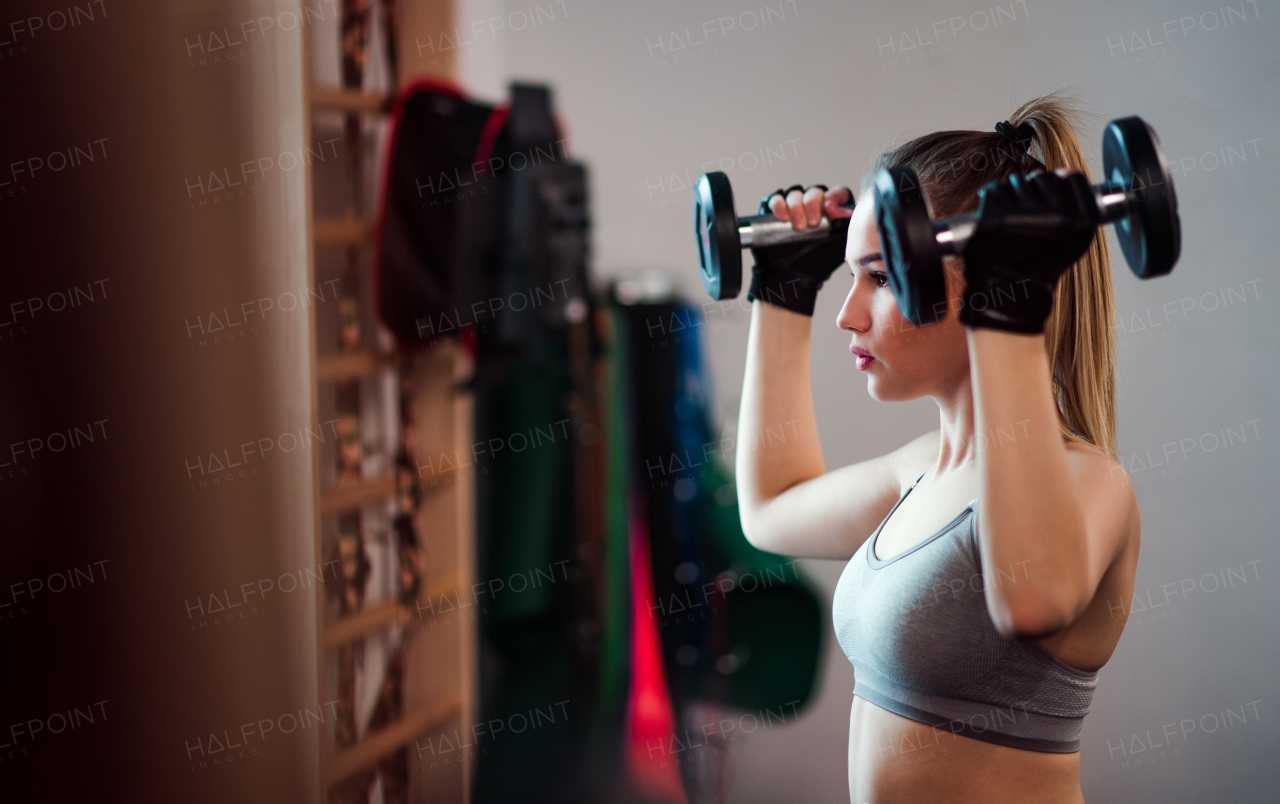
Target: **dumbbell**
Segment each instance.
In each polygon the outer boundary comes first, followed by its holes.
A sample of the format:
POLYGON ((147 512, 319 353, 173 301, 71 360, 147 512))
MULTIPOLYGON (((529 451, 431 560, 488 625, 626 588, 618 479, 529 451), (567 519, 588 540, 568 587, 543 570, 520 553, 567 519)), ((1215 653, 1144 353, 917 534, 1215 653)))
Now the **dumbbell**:
MULTIPOLYGON (((1111 121, 1105 129, 1102 142, 1104 182, 1092 187, 1102 223, 1114 223, 1120 247, 1132 272, 1142 280, 1170 273, 1180 256, 1180 222, 1174 188, 1157 135, 1141 118, 1134 116, 1111 121)), ((886 273, 903 317, 918 326, 936 323, 945 317, 947 304, 942 259, 947 255, 961 256, 977 224, 977 212, 960 213, 934 222, 929 216, 921 184, 911 167, 883 169, 874 182, 876 217, 886 273)))
MULTIPOLYGON (((693 208, 702 283, 707 292, 717 301, 736 297, 742 286, 742 248, 761 247, 838 237, 843 240, 847 236, 848 218, 839 218, 834 223, 824 216, 817 226, 796 232, 789 221, 782 221, 770 214, 737 217, 730 182, 725 173, 717 171, 704 174, 695 182, 693 208)), ((851 201, 845 208, 853 210, 851 201)))

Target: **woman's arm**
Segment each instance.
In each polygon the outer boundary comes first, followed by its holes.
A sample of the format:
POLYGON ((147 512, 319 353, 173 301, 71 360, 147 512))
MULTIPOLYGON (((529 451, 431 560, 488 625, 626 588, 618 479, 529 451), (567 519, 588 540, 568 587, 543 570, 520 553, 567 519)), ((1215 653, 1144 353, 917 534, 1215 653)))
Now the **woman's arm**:
POLYGON ((998 630, 1007 636, 1030 637, 1047 635, 1070 624, 1088 606, 1105 572, 1136 530, 1138 502, 1124 468, 1094 448, 1065 445, 1061 436, 1043 335, 1016 334, 976 327, 968 332, 976 433, 991 435, 979 452, 979 534, 984 577, 992 579, 987 589, 988 610, 998 630), (1013 433, 1012 440, 998 433, 1013 433))
POLYGON ((819 440, 810 380, 810 317, 757 301, 753 303, 740 412, 736 472, 740 516, 747 539, 757 548, 786 555, 848 559, 888 512, 901 493, 903 475, 937 454, 937 433, 933 433, 893 453, 827 473, 819 440), (932 453, 926 443, 932 437, 932 453))

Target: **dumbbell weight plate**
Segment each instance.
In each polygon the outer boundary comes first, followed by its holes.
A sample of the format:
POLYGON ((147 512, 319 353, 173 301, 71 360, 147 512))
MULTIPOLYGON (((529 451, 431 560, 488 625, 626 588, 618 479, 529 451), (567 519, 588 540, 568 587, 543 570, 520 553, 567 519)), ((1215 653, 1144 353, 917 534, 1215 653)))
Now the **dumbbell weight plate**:
POLYGON ((734 299, 742 288, 742 257, 738 225, 730 182, 726 174, 718 171, 704 174, 696 183, 693 208, 698 248, 701 279, 705 290, 715 300, 734 299))
POLYGON ((946 289, 942 263, 942 254, 938 246, 920 182, 914 171, 909 166, 881 170, 874 184, 877 223, 883 259, 890 284, 902 315, 915 326, 933 324, 943 319, 946 313, 946 289))
POLYGON ((1130 197, 1130 214, 1115 222, 1115 233, 1128 264, 1135 275, 1144 279, 1169 273, 1180 256, 1180 225, 1172 180, 1165 167, 1165 159, 1155 132, 1137 116, 1113 120, 1105 129, 1103 139, 1104 180, 1130 197))

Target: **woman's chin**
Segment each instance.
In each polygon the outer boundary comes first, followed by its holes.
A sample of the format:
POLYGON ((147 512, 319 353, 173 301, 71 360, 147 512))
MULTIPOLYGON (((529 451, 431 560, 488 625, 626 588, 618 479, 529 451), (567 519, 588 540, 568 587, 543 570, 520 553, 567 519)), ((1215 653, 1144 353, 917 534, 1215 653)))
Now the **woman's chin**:
POLYGON ((877 402, 887 402, 908 401, 919 398, 920 394, 912 394, 906 389, 896 386, 892 383, 886 382, 884 378, 873 375, 869 375, 867 379, 867 388, 869 396, 877 402))
POLYGON ((886 394, 885 384, 874 376, 871 375, 867 377, 867 388, 868 394, 873 400, 883 402, 892 401, 886 394))

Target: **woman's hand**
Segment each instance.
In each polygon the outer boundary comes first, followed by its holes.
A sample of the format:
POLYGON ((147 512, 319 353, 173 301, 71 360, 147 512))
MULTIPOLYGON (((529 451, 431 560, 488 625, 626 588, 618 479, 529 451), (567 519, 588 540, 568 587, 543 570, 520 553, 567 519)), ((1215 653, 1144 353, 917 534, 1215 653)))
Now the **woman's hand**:
POLYGON ((853 214, 839 205, 853 199, 849 188, 837 187, 829 192, 820 184, 804 190, 797 184, 787 190, 778 190, 761 201, 759 214, 771 213, 780 220, 790 222, 794 231, 803 231, 818 225, 824 213, 834 223, 831 235, 822 239, 752 249, 755 264, 748 300, 758 300, 807 316, 812 316, 818 290, 843 261, 847 220, 853 214))
POLYGON ((1025 176, 1016 174, 987 185, 978 193, 980 201, 976 227, 963 252, 967 285, 960 321, 970 327, 986 327, 1028 334, 1041 333, 1052 306, 1053 294, 1060 276, 1086 252, 1097 233, 1100 216, 1088 180, 1078 172, 1059 171, 1055 173, 1037 171, 1025 176))
POLYGON ((822 215, 831 220, 852 217, 852 211, 841 206, 854 200, 852 192, 848 187, 837 186, 829 191, 822 185, 816 185, 804 190, 797 185, 785 192, 780 190, 766 197, 761 204, 761 214, 767 211, 782 221, 791 221, 794 230, 803 231, 819 224, 822 215))

